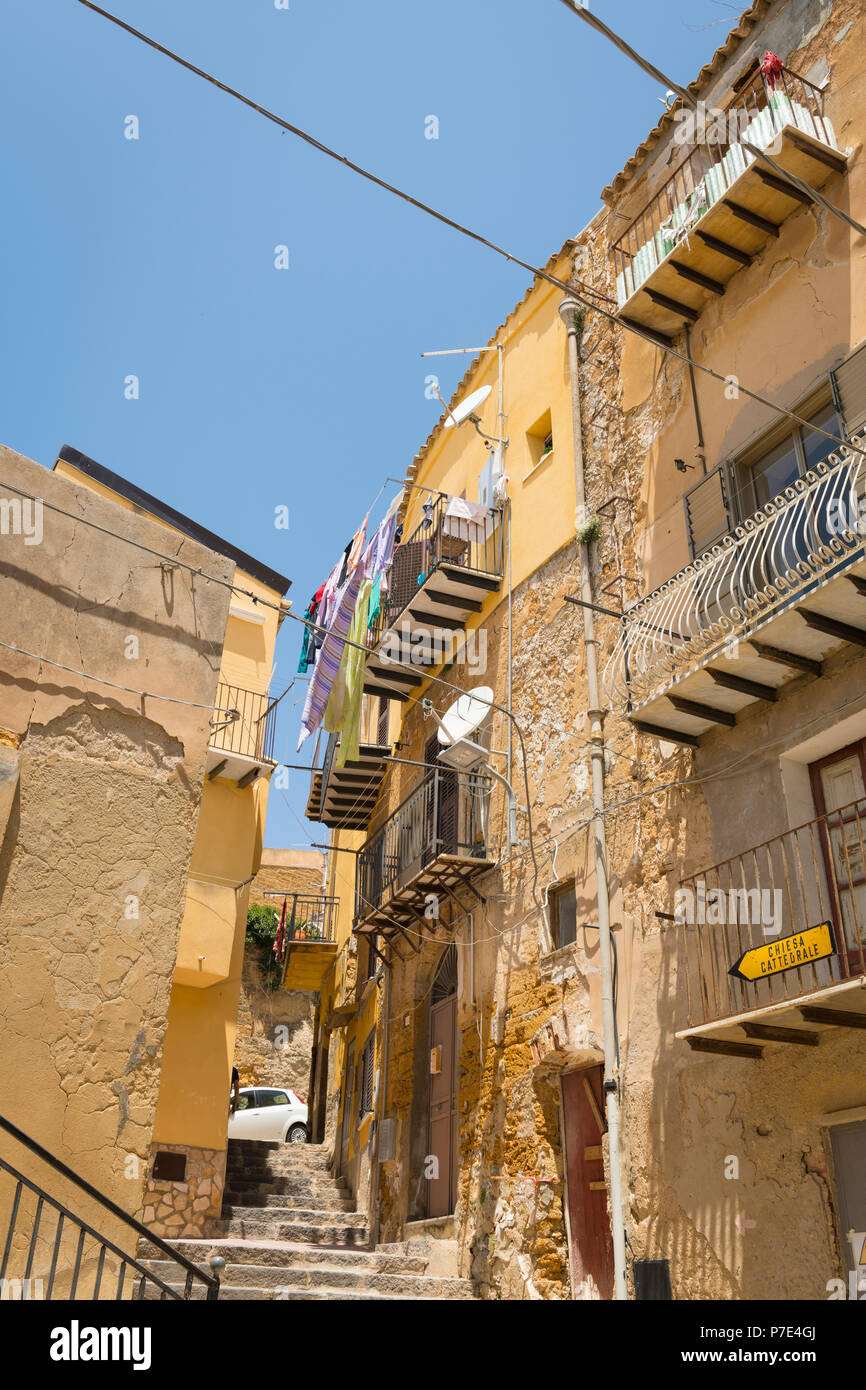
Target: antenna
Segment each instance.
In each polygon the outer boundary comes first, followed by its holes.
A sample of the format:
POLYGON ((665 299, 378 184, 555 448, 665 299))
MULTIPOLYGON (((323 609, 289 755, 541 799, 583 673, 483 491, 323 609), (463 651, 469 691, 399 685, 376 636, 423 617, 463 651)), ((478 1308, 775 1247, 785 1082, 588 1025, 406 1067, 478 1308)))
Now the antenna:
POLYGON ((494 696, 493 688, 482 686, 460 696, 441 719, 436 720, 439 724, 438 739, 440 744, 439 761, 450 767, 462 770, 467 770, 487 760, 487 751, 472 738, 492 711, 494 696))
POLYGON ((461 424, 468 419, 475 423, 472 417, 476 414, 476 409, 485 401, 492 391, 492 386, 488 384, 481 387, 474 391, 453 409, 448 411, 448 417, 445 422, 445 429, 453 428, 461 424))

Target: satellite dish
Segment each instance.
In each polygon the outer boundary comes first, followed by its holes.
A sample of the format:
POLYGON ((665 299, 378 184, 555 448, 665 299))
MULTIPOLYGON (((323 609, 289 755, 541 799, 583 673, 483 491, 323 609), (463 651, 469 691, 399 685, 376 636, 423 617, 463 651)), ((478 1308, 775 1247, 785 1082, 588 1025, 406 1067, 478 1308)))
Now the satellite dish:
POLYGON ((491 687, 481 686, 459 697, 444 715, 439 726, 438 737, 440 744, 449 745, 464 739, 470 739, 491 712, 494 699, 494 693, 491 687))
POLYGON ((444 428, 452 428, 462 423, 473 414, 480 405, 485 401, 492 391, 492 385, 486 385, 473 392, 463 401, 451 410, 449 409, 444 428))

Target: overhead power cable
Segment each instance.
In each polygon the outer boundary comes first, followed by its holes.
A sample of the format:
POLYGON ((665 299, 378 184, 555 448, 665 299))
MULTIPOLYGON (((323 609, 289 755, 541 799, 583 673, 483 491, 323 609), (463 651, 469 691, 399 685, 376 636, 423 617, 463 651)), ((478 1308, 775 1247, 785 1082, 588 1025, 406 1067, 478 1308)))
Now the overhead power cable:
MULTIPOLYGON (((88 0, 77 0, 81 4, 93 11, 218 89, 231 96, 289 133, 294 135, 330 158, 344 165, 355 173, 439 221, 491 250, 534 275, 559 283, 545 271, 511 253, 492 241, 405 192, 330 147, 299 127, 284 119, 239 91, 231 87, 109 12, 88 0)), ((590 293, 613 302, 612 297, 585 284, 584 288, 590 293)))
MULTIPOLYGON (((674 92, 693 110, 698 110, 698 101, 687 88, 682 87, 639 53, 577 0, 560 0, 568 9, 606 38, 646 73, 674 92)), ((829 201, 817 190, 779 163, 764 150, 741 136, 739 143, 757 159, 768 166, 777 176, 787 181, 821 205, 827 211, 866 237, 866 228, 841 208, 829 201)))
MULTIPOLYGON (((579 280, 564 281, 544 269, 534 267, 485 238, 341 155, 315 138, 219 80, 89 0, 76 1, 98 14, 201 78, 371 182, 430 216, 489 248, 575 299, 585 307, 600 314, 616 326, 639 337, 654 347, 727 386, 734 380, 731 374, 725 375, 693 359, 690 354, 680 352, 652 332, 631 321, 624 321, 600 304, 582 297, 577 286, 596 297, 613 304, 613 298, 596 290, 579 280)), ((745 395, 778 414, 813 431, 837 445, 847 447, 866 457, 866 451, 817 426, 785 407, 777 404, 761 393, 747 388, 737 381, 738 389, 745 395)), ((631 56, 634 50, 617 38, 617 44, 631 56)), ((652 74, 662 80, 668 80, 654 68, 652 74)), ((574 11, 584 16, 588 13, 578 8, 574 11)), ((782 170, 783 177, 794 178, 782 170)), ((603 26, 605 34, 613 33, 603 26)))

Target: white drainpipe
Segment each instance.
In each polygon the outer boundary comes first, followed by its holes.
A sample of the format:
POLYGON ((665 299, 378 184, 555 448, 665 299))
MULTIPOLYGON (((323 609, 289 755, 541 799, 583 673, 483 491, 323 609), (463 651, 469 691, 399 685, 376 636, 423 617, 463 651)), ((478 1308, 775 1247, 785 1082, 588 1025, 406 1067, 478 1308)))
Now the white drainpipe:
MULTIPOLYGON (((583 602, 582 613, 589 705, 590 739, 589 743, 593 796, 593 824, 596 872, 603 1020, 605 1106, 609 1140, 611 1222, 614 1258, 614 1299, 628 1300, 622 1169, 620 1145, 620 1080, 616 1051, 616 1024, 613 994, 612 952, 604 811, 604 712, 600 706, 597 648, 594 626, 592 574, 589 545, 582 541, 579 546, 580 566, 580 595, 583 602)), ((559 305, 559 312, 567 331, 573 429, 576 524, 581 527, 586 521, 584 468, 579 356, 579 343, 582 323, 575 315, 583 312, 577 301, 566 299, 559 305)))

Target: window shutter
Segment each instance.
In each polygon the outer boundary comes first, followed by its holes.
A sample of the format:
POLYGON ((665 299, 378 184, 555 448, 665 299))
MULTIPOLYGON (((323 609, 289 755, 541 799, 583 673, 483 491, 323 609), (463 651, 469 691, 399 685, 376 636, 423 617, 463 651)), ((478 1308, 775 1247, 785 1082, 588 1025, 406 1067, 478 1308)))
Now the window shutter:
POLYGON ((388 746, 390 704, 388 698, 384 696, 379 696, 379 705, 377 727, 377 744, 381 747, 388 746))
POLYGON ((844 420, 846 433, 849 438, 860 431, 866 422, 866 342, 856 350, 831 374, 836 400, 844 420))
POLYGON ((696 558, 730 532, 733 526, 732 514, 726 470, 723 464, 704 477, 686 493, 684 500, 687 530, 691 557, 696 558))

